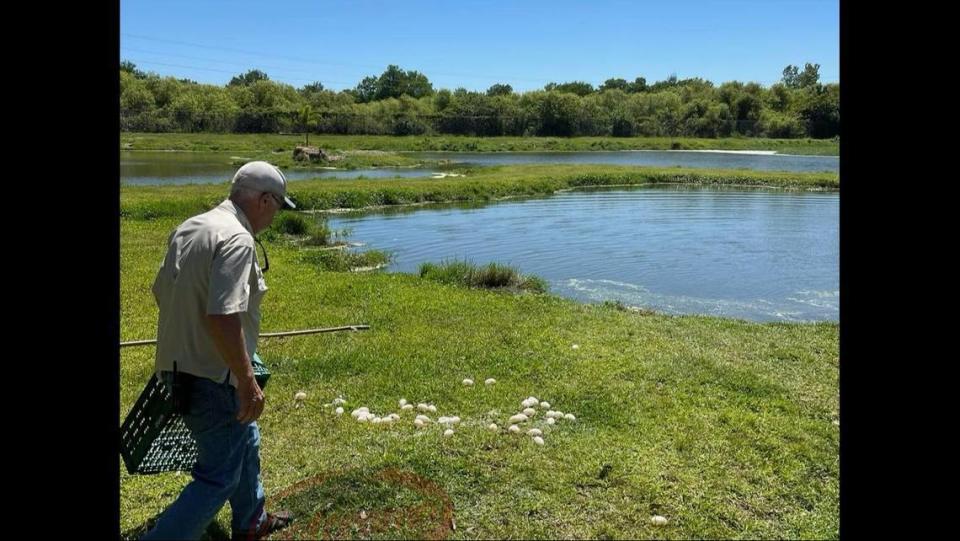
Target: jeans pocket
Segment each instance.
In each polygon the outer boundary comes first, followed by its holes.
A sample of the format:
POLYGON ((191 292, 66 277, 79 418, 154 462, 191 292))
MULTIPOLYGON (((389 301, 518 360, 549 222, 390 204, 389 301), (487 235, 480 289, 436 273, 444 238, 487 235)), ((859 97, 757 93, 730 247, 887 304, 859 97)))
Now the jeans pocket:
POLYGON ((201 377, 194 384, 191 397, 190 413, 183 416, 186 425, 194 434, 206 431, 227 423, 231 421, 235 415, 232 405, 231 397, 227 393, 223 386, 201 377))

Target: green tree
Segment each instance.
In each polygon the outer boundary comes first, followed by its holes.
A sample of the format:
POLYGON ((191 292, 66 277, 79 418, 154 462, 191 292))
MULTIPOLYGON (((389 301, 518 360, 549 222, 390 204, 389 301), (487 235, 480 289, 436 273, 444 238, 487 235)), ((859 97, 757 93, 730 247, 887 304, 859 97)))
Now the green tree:
POLYGON ((551 83, 546 86, 544 90, 551 91, 555 91, 565 93, 572 93, 582 97, 594 92, 594 89, 592 85, 588 83, 580 81, 559 84, 551 83))
POLYGON ((257 69, 253 69, 241 75, 233 77, 228 84, 228 86, 249 86, 259 81, 269 81, 267 74, 257 69))
POLYGON ((404 71, 395 65, 389 65, 376 82, 376 88, 375 99, 380 100, 390 98, 398 98, 405 94, 415 98, 427 96, 433 94, 433 88, 426 76, 416 71, 404 71))
POLYGON ((676 74, 671 74, 667 79, 663 81, 659 81, 650 86, 648 90, 651 92, 655 93, 675 88, 678 84, 678 80, 676 74))
POLYGON ((718 95, 721 102, 728 106, 737 132, 744 135, 755 135, 760 128, 759 121, 763 103, 762 87, 754 83, 743 84, 737 81, 731 81, 719 86, 718 95))
POLYGON ((568 137, 574 134, 580 98, 575 94, 563 92, 550 91, 532 94, 531 98, 534 102, 537 115, 538 125, 537 135, 546 136, 563 136, 568 137))
POLYGON ((324 91, 324 88, 321 82, 315 80, 315 82, 304 85, 299 91, 301 95, 305 96, 309 96, 324 91))
POLYGON ((609 90, 616 89, 626 92, 629 84, 625 79, 619 78, 612 78, 607 80, 599 87, 599 91, 602 92, 609 90))
POLYGON ((161 77, 149 77, 143 80, 154 97, 157 107, 162 108, 166 107, 181 91, 183 85, 171 77, 159 78, 161 77))
POLYGON ((434 107, 436 111, 441 112, 448 108, 451 103, 453 95, 450 90, 446 89, 440 89, 434 97, 434 107))
POLYGON ((306 105, 301 107, 298 113, 298 121, 304 132, 305 136, 305 146, 309 146, 309 134, 312 127, 316 125, 318 118, 318 116, 311 105, 306 105))
POLYGON ((785 84, 781 83, 777 83, 772 85, 766 94, 765 104, 772 110, 780 113, 784 113, 790 108, 792 100, 791 92, 785 84))
POLYGON ((798 89, 811 87, 819 83, 819 64, 814 64, 806 63, 802 73, 797 66, 789 65, 783 70, 782 79, 782 83, 787 87, 793 89, 798 89))
POLYGON ((501 84, 497 83, 489 87, 486 92, 486 96, 497 96, 508 95, 513 93, 513 89, 511 85, 507 84, 501 84))
POLYGON ((646 80, 644 77, 636 77, 635 80, 626 87, 625 91, 629 93, 637 93, 646 92, 648 88, 646 80))
POLYGON ((378 79, 374 76, 368 76, 363 78, 354 90, 354 94, 358 103, 365 103, 373 101, 377 97, 378 79))
POLYGON ((799 74, 798 78, 799 88, 808 88, 817 85, 820 77, 819 72, 820 64, 814 64, 806 63, 803 71, 799 74))
POLYGON ((760 120, 761 130, 761 135, 765 137, 776 138, 796 138, 803 137, 805 133, 805 129, 802 121, 796 115, 789 113, 783 113, 772 109, 762 111, 760 120))
POLYGON ((839 135, 840 130, 839 85, 833 84, 823 86, 818 85, 804 89, 799 100, 798 114, 805 123, 808 136, 815 138, 829 138, 839 135))
POLYGON ((130 61, 125 60, 121 62, 120 67, 120 71, 128 73, 139 79, 143 79, 147 76, 144 72, 136 68, 136 65, 130 61))
POLYGON ((781 83, 788 88, 794 89, 799 88, 799 67, 792 65, 788 65, 783 69, 781 83))

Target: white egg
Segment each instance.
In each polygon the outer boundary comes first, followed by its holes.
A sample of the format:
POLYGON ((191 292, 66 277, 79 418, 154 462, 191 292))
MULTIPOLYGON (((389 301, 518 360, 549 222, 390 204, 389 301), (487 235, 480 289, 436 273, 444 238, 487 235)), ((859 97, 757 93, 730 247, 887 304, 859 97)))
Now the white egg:
POLYGON ((553 410, 550 410, 546 412, 545 416, 548 418, 553 418, 557 417, 557 412, 553 410))
POLYGON ((496 383, 496 380, 493 378, 489 378, 484 381, 485 385, 492 385, 496 383))
POLYGON ((464 379, 462 382, 463 385, 468 386, 472 386, 474 383, 472 379, 464 379))
POLYGON ((445 437, 449 437, 453 435, 454 434, 454 430, 450 429, 446 429, 443 434, 445 437))
POLYGON ((572 347, 572 349, 579 349, 579 345, 577 344, 573 344, 572 347))
POLYGON ((399 401, 399 406, 402 407, 406 405, 407 405, 407 401, 405 398, 401 398, 399 401))
POLYGON ((494 422, 492 425, 491 423, 488 427, 489 430, 494 432, 498 431, 498 427, 494 422))
POLYGON ((564 417, 564 413, 562 411, 556 410, 555 411, 555 418, 559 419, 558 420, 564 417))
POLYGON ((510 426, 508 430, 513 433, 519 433, 521 429, 520 428, 520 427, 514 424, 510 426))
POLYGON ((417 407, 418 411, 425 412, 429 410, 429 406, 427 404, 423 403, 418 403, 417 407))
POLYGON ((527 416, 523 414, 518 414, 513 416, 508 420, 512 423, 517 423, 524 422, 528 420, 527 416))
POLYGON ((335 411, 338 416, 343 414, 344 412, 344 408, 340 407, 337 407, 335 411))
POLYGON ((537 436, 535 436, 534 438, 533 436, 533 441, 538 445, 544 445, 544 441, 541 437, 537 436))
POLYGON ((458 424, 461 422, 461 418, 458 416, 454 416, 450 418, 450 422, 453 424, 458 424))
POLYGON ((554 425, 556 421, 556 419, 552 417, 546 419, 546 423, 549 425, 554 425))
POLYGON ((415 407, 411 404, 403 404, 405 405, 401 406, 401 410, 406 411, 412 410, 415 407))
POLYGON ((659 526, 665 525, 668 523, 668 519, 665 517, 658 515, 656 515, 652 517, 651 516, 651 520, 652 524, 659 526))
POLYGON ((421 419, 418 418, 414 420, 414 425, 418 427, 422 427, 425 426, 426 423, 421 419))
POLYGON ((307 396, 305 392, 301 391, 300 391, 295 394, 295 400, 300 401, 305 400, 307 396))
POLYGON ((540 407, 545 409, 549 409, 551 407, 550 403, 549 403, 545 401, 541 401, 540 403, 540 407))
POLYGON ((529 398, 528 396, 528 401, 530 401, 532 403, 539 403, 539 401, 536 397, 532 396, 530 396, 529 398))
POLYGON ((527 434, 531 436, 542 436, 542 431, 539 429, 534 428, 527 431, 527 434))
POLYGON ((564 415, 564 418, 571 421, 575 421, 576 419, 576 418, 573 414, 569 413, 568 413, 564 415))
POLYGON ((442 416, 438 418, 437 422, 440 424, 446 424, 450 422, 450 418, 446 416, 442 416))
POLYGON ((536 414, 536 410, 532 408, 525 408, 522 413, 528 417, 532 417, 536 414))
POLYGON ((432 413, 436 413, 437 411, 437 410, 436 406, 432 405, 432 404, 428 406, 428 411, 432 413))

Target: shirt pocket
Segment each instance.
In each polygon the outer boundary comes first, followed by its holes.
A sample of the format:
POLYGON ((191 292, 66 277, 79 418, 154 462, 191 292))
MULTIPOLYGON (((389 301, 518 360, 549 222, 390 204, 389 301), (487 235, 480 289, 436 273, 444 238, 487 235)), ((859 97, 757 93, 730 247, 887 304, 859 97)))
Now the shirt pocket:
POLYGON ((268 289, 262 272, 259 266, 255 263, 248 286, 250 302, 249 307, 259 313, 259 305, 262 298, 268 289))

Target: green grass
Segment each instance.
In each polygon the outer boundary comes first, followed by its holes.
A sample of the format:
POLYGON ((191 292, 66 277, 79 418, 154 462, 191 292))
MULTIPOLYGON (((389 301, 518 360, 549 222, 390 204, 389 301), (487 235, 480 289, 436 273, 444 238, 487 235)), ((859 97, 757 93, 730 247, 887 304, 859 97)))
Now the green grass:
POLYGON ((326 237, 329 230, 325 225, 313 224, 303 215, 298 213, 280 212, 275 218, 267 232, 273 232, 279 234, 302 236, 309 235, 313 230, 317 230, 321 238, 326 237))
MULTIPOLYGON (((624 166, 594 165, 520 165, 487 167, 460 177, 450 177, 442 179, 412 178, 385 180, 311 180, 289 181, 288 194, 301 210, 321 210, 343 208, 359 209, 369 207, 436 202, 483 202, 510 197, 549 195, 559 190, 595 186, 623 186, 653 184, 734 185, 791 189, 837 190, 840 186, 837 173, 808 173, 624 166)), ((225 184, 194 185, 188 189, 166 186, 121 186, 121 216, 142 219, 187 215, 207 209, 224 199, 225 184)))
POLYGON ((337 271, 341 272, 359 269, 372 270, 385 266, 390 263, 391 257, 387 252, 377 250, 369 250, 365 252, 350 251, 345 240, 348 230, 334 231, 328 227, 326 216, 322 214, 308 214, 296 212, 280 212, 268 229, 258 236, 262 240, 303 247, 299 253, 299 260, 322 270, 337 271))
POLYGON ((292 151, 272 152, 260 151, 246 152, 242 159, 234 159, 231 164, 238 167, 250 161, 260 160, 267 161, 284 169, 306 169, 322 167, 333 167, 338 169, 349 170, 383 167, 440 167, 444 165, 440 160, 423 160, 404 155, 383 151, 370 151, 348 150, 334 154, 340 158, 333 161, 322 161, 314 162, 293 160, 292 151))
MULTIPOLYGON (((817 155, 839 155, 839 142, 832 139, 773 139, 740 137, 711 139, 703 138, 637 137, 620 138, 610 137, 479 137, 444 135, 434 136, 382 136, 310 135, 311 146, 337 150, 428 151, 471 151, 486 152, 509 151, 583 151, 606 150, 774 150, 784 154, 817 155)), ((129 150, 241 151, 284 152, 292 159, 292 152, 296 145, 303 144, 303 135, 249 134, 235 134, 121 133, 120 142, 122 149, 129 150)))
MULTIPOLYGON (((322 517, 325 530, 357 538, 420 537, 437 526, 432 497, 377 477, 386 467, 411 472, 438 485, 452 504, 456 527, 450 538, 838 538, 839 532, 838 324, 761 324, 700 316, 675 317, 618 309, 615 303, 587 305, 549 295, 509 295, 426 280, 411 274, 329 272, 307 260, 308 249, 279 238, 268 242, 271 266, 263 307, 263 332, 365 323, 370 331, 262 339, 258 351, 273 375, 266 390, 267 407, 261 420, 263 479, 269 506, 290 505, 322 517), (363 405, 378 413, 399 412, 399 398, 436 404, 439 415, 458 415, 464 420, 451 439, 436 424, 417 431, 408 412, 391 427, 357 423, 348 412, 363 405), (545 432, 543 448, 501 429, 530 394, 578 418, 551 426, 533 420, 545 432), (320 475, 329 476, 327 485, 284 496, 295 483, 320 475), (340 394, 348 401, 342 418, 324 405, 340 394), (654 513, 667 517, 670 524, 658 528, 649 522, 654 513), (301 389, 309 396, 297 409, 292 396, 301 389), (493 421, 502 427, 496 435, 485 428, 493 421), (398 511, 411 522, 390 522, 398 511), (478 385, 464 387, 461 379, 472 378, 478 385), (489 376, 498 380, 492 387, 481 384, 489 376)), ((149 290, 169 232, 203 202, 219 202, 225 187, 122 189, 121 248, 121 341, 155 337, 157 309, 149 290), (130 209, 176 209, 150 218, 130 209)), ((120 491, 121 530, 130 537, 172 501, 189 479, 189 475, 130 476, 123 470, 120 491)), ((120 422, 129 410, 153 371, 153 346, 121 349, 120 422)), ((310 182, 292 185, 298 195, 323 192, 310 182)), ((217 516, 216 527, 229 533, 228 505, 217 516)))
POLYGON ((259 239, 274 241, 281 240, 307 246, 313 246, 328 247, 342 245, 346 243, 341 237, 345 236, 346 231, 335 231, 330 229, 325 215, 317 213, 310 214, 298 212, 279 212, 270 227, 259 235, 259 239))
POLYGON ((364 252, 354 252, 346 250, 301 250, 299 262, 314 266, 321 270, 338 271, 342 272, 361 269, 372 270, 385 266, 391 261, 391 257, 388 253, 377 250, 371 250, 364 252))
POLYGON ((491 289, 506 289, 519 291, 546 292, 548 288, 546 281, 536 276, 522 274, 515 268, 493 262, 483 266, 466 261, 450 261, 437 264, 428 262, 420 265, 419 272, 420 277, 446 284, 457 284, 469 287, 475 287, 491 289))

